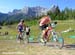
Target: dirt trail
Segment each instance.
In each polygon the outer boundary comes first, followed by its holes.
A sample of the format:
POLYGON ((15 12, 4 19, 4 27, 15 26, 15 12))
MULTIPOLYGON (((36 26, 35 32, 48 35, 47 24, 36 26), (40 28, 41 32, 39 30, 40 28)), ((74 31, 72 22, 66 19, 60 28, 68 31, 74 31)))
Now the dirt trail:
MULTIPOLYGON (((42 44, 36 43, 22 44, 24 43, 21 44, 17 43, 14 41, 8 40, 10 41, 5 40, 7 41, 0 40, 0 55, 6 55, 4 53, 5 51, 5 53, 10 52, 13 54, 12 55, 74 55, 75 55, 75 45, 64 45, 66 46, 70 46, 66 48, 67 47, 65 47, 61 49, 57 48, 50 44, 51 45, 43 46, 42 44), (11 52, 15 52, 16 53, 13 53, 11 52), (18 54, 18 52, 19 52, 19 53, 18 54)), ((11 54, 9 54, 10 55, 11 55, 11 54)), ((7 55, 8 55, 8 54, 7 54, 7 55)))

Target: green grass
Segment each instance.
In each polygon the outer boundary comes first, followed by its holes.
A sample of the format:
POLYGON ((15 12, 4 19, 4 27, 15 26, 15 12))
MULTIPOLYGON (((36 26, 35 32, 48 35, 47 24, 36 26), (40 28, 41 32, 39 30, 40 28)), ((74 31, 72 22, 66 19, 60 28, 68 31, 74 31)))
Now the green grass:
MULTIPOLYGON (((68 20, 64 21, 59 21, 55 29, 59 32, 66 30, 70 28, 74 29, 75 31, 75 24, 74 20, 68 20)), ((74 43, 75 45, 75 39, 71 38, 68 37, 74 35, 75 37, 75 32, 68 32, 66 33, 62 33, 62 37, 64 37, 65 43, 74 43)))
MULTIPOLYGON (((16 39, 17 32, 16 28, 17 24, 13 25, 9 26, 11 27, 7 26, 3 26, 2 30, 1 28, 0 31, 0 32, 4 33, 6 31, 10 32, 9 33, 9 35, 8 35, 4 37, 5 36, 0 36, 0 40, 11 39, 11 37, 14 37, 12 39, 16 39)), ((75 30, 75 24, 74 20, 68 20, 64 21, 57 21, 58 23, 55 29, 57 32, 60 32, 67 29, 71 27, 71 28, 75 30)), ((28 21, 30 22, 26 21, 25 20, 25 24, 29 26, 30 26, 31 32, 30 31, 31 36, 34 36, 35 40, 37 38, 39 33, 40 33, 39 24, 38 26, 38 21, 36 20, 32 21, 28 21)), ((75 43, 74 39, 75 41, 75 39, 69 38, 69 36, 74 35, 75 35, 75 32, 67 32, 69 33, 64 33, 63 32, 62 37, 64 37, 65 43, 75 43)))

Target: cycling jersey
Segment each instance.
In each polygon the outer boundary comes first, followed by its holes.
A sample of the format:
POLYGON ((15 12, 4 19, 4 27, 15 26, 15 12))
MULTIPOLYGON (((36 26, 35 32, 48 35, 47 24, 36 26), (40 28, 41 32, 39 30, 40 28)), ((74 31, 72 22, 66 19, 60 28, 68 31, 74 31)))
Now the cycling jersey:
POLYGON ((23 24, 21 23, 19 23, 18 25, 18 29, 21 33, 23 29, 23 24))
POLYGON ((39 26, 41 26, 45 24, 49 24, 51 21, 49 16, 46 16, 42 18, 41 19, 39 23, 39 26))

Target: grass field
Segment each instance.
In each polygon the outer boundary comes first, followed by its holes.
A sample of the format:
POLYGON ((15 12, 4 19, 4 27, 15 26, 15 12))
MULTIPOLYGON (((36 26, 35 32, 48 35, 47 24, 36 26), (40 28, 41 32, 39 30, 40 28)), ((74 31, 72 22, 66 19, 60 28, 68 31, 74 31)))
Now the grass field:
MULTIPOLYGON (((2 34, 7 31, 9 32, 9 35, 3 36, 5 35, 0 35, 0 55, 75 55, 74 51, 75 53, 75 49, 73 50, 62 48, 64 49, 52 48, 47 46, 43 46, 35 44, 20 44, 16 43, 16 40, 15 42, 17 33, 16 27, 16 23, 15 25, 5 26, 2 27, 2 29, 0 29, 0 32, 2 32, 2 34), (11 54, 4 54, 4 52, 21 52, 18 54, 19 53, 11 54)), ((57 21, 58 23, 55 29, 58 33, 59 32, 69 29, 67 28, 71 28, 75 30, 75 21, 74 23, 75 20, 67 20, 65 21, 57 21)), ((26 22, 26 25, 29 25, 31 29, 31 36, 34 36, 35 41, 36 39, 38 36, 38 35, 40 32, 37 21, 32 21, 30 22, 26 22)), ((74 32, 70 31, 72 32, 62 33, 62 37, 64 38, 65 44, 75 44, 75 38, 69 38, 69 36, 73 36, 71 35, 75 36, 75 32, 74 32)))
MULTIPOLYGON (((8 39, 6 40, 10 39, 14 39, 15 40, 17 34, 16 25, 15 23, 15 25, 5 26, 4 25, 0 31, 1 32, 3 33, 7 31, 9 32, 9 35, 5 36, 0 36, 0 40, 4 40, 8 39)), ((67 20, 69 21, 65 20, 67 21, 57 21, 58 23, 55 29, 58 33, 59 32, 66 30, 70 28, 75 30, 75 24, 74 20, 67 20)), ((29 25, 31 30, 31 36, 35 36, 34 37, 35 40, 38 36, 40 32, 39 26, 37 22, 38 21, 29 21, 31 22, 26 22, 26 25, 29 25)), ((62 33, 62 37, 64 37, 65 41, 65 43, 75 43, 74 39, 75 41, 75 39, 71 38, 68 37, 73 35, 74 37, 75 35, 75 31, 73 32, 62 33)))

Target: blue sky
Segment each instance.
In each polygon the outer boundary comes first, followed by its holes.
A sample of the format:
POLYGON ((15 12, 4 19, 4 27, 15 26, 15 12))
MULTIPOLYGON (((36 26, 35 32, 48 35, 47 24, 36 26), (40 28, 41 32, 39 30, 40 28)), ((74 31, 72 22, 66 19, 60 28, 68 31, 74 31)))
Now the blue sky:
POLYGON ((70 8, 75 9, 75 0, 0 0, 0 12, 6 13, 13 10, 14 9, 21 9, 25 6, 34 7, 35 6, 39 6, 47 8, 49 8, 53 5, 58 5, 61 10, 62 10, 66 7, 70 8))

